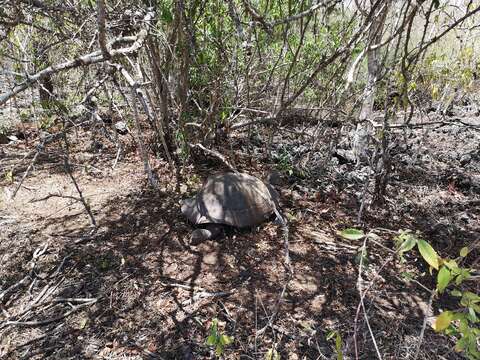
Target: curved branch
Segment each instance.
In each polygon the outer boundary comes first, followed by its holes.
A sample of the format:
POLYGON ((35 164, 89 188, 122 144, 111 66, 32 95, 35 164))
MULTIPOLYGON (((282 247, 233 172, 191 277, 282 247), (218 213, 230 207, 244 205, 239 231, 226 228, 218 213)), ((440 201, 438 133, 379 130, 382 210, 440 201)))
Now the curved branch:
POLYGON ((311 15, 317 10, 322 7, 328 7, 336 5, 336 4, 341 2, 341 0, 323 0, 325 1, 320 1, 316 4, 312 6, 308 9, 304 11, 286 18, 274 21, 271 25, 273 27, 300 19, 308 16, 311 15))
MULTIPOLYGON (((82 66, 90 65, 108 60, 102 53, 102 51, 98 50, 63 63, 52 65, 40 71, 33 75, 27 77, 25 81, 14 86, 12 90, 4 94, 0 95, 0 105, 5 104, 8 100, 30 87, 31 85, 44 78, 50 76, 59 72, 82 66)), ((110 57, 118 57, 127 55, 136 52, 141 48, 148 33, 144 27, 136 36, 128 36, 117 39, 107 44, 107 49, 112 49, 113 45, 123 42, 133 42, 131 46, 112 50, 109 50, 110 57)), ((153 18, 154 14, 150 12, 145 16, 144 21, 148 22, 153 18)))
POLYGON ((439 40, 452 30, 456 28, 460 24, 466 20, 480 11, 480 6, 477 6, 476 8, 468 12, 463 16, 454 22, 442 32, 420 46, 413 49, 409 52, 410 56, 409 54, 408 60, 410 64, 416 60, 426 49, 439 40))

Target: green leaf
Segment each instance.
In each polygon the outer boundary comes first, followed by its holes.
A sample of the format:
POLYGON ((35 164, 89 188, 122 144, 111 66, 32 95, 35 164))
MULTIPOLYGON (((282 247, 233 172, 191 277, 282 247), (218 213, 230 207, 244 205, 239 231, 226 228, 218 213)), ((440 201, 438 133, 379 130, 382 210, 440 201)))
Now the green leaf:
POLYGON ((356 229, 352 228, 347 228, 349 229, 344 229, 344 230, 340 232, 340 236, 341 236, 346 239, 351 240, 357 240, 362 239, 365 235, 363 231, 361 230, 356 229))
POLYGON ((216 347, 216 348, 215 352, 218 357, 220 357, 223 353, 224 347, 220 344, 219 343, 216 347))
POLYGON ((443 264, 449 268, 452 272, 457 272, 458 270, 458 265, 456 261, 454 260, 447 260, 443 261, 443 264))
POLYGON ((272 348, 268 350, 265 356, 265 360, 280 360, 280 356, 276 350, 272 348))
POLYGON ((212 321, 210 328, 210 334, 217 336, 218 328, 217 330, 218 326, 218 319, 214 318, 212 321))
POLYGON ((223 345, 228 345, 232 343, 233 342, 233 338, 226 335, 221 335, 219 339, 219 343, 223 345))
POLYGON ((216 345, 217 341, 217 337, 214 335, 209 335, 207 338, 206 343, 207 345, 212 346, 216 345))
POLYGON ((438 255, 434 249, 425 240, 419 239, 417 243, 420 253, 424 259, 429 265, 437 270, 438 270, 439 266, 439 259, 438 255))
POLYGON ((326 339, 327 341, 332 339, 336 334, 338 332, 334 331, 331 331, 327 334, 326 339))
POLYGON ((437 289, 439 293, 443 293, 443 292, 448 285, 452 277, 450 272, 447 268, 446 266, 442 266, 440 270, 437 275, 437 289))
POLYGON ((459 274, 456 279, 456 282, 455 280, 456 285, 460 285, 463 281, 464 280, 469 278, 470 276, 470 272, 466 269, 460 269, 459 274))
POLYGON ((448 311, 444 311, 436 318, 435 322, 432 326, 435 331, 439 332, 446 329, 450 324, 453 319, 453 315, 452 312, 448 311))
POLYGON ((417 243, 417 239, 415 237, 411 236, 406 236, 406 240, 399 246, 398 251, 399 255, 403 255, 403 253, 404 253, 411 250, 416 244, 417 243))
POLYGON ((161 19, 166 23, 171 23, 173 19, 172 13, 166 4, 162 8, 161 15, 161 19))
POLYGON ((337 356, 337 360, 343 360, 342 345, 342 341, 340 333, 337 332, 336 335, 336 345, 337 356))
POLYGON ((466 338, 462 337, 457 342, 455 346, 455 351, 458 352, 462 352, 465 348, 467 346, 467 342, 466 338))
POLYGON ((462 292, 456 289, 452 290, 450 293, 451 295, 456 297, 460 297, 462 296, 462 292))
POLYGON ((461 257, 465 257, 467 256, 469 252, 469 248, 467 247, 463 247, 460 251, 460 255, 461 257))
POLYGON ((466 314, 462 312, 454 312, 453 315, 452 319, 453 321, 457 320, 461 320, 466 318, 466 314))
POLYGON ((459 329, 461 333, 465 335, 466 334, 468 333, 470 328, 468 322, 467 317, 464 313, 464 316, 459 319, 459 329))
POLYGON ((474 310, 472 307, 469 307, 468 310, 468 314, 467 316, 470 321, 474 323, 475 323, 479 320, 478 319, 474 310))
POLYGON ((463 302, 464 300, 466 305, 465 305, 462 303, 462 305, 467 306, 470 306, 470 304, 480 303, 480 296, 474 293, 469 291, 465 291, 463 294, 462 301, 463 302))

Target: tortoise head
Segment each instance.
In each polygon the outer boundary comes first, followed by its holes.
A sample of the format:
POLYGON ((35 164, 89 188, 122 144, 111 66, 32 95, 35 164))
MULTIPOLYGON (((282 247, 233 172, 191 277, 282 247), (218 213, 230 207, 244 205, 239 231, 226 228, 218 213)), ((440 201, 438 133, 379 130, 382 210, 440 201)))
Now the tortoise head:
POLYGON ((287 181, 286 177, 284 174, 277 170, 272 170, 274 171, 269 172, 267 179, 270 185, 274 186, 275 187, 280 187, 285 185, 287 181))

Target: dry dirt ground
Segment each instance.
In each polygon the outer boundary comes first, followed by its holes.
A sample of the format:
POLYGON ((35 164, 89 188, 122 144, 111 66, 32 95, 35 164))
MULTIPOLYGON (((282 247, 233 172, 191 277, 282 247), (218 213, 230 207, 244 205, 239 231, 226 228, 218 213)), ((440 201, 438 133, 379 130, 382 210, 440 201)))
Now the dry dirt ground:
MULTIPOLYGON (((3 172, 15 165, 14 179, 2 179, 0 214, 0 357, 7 359, 47 358, 56 359, 208 359, 216 357, 206 341, 212 319, 219 318, 219 333, 233 337, 233 343, 225 347, 224 359, 264 359, 269 349, 277 349, 281 359, 329 359, 336 356, 334 340, 325 338, 332 329, 341 333, 345 358, 355 358, 355 341, 360 359, 376 359, 374 344, 367 325, 366 318, 383 359, 412 359, 421 340, 419 359, 455 359, 463 357, 453 351, 453 339, 435 334, 430 328, 431 316, 456 305, 446 294, 429 307, 430 294, 418 284, 434 289, 434 280, 416 252, 407 255, 403 264, 390 251, 395 248, 393 239, 399 229, 417 230, 444 256, 457 256, 460 247, 478 245, 480 230, 480 135, 478 118, 470 126, 454 123, 415 130, 408 134, 410 147, 402 147, 393 173, 385 207, 366 210, 364 229, 378 234, 378 241, 367 243, 368 259, 362 270, 364 287, 370 287, 365 299, 366 315, 359 311, 358 274, 358 252, 364 241, 343 240, 336 232, 355 225, 363 184, 347 174, 354 173, 353 164, 340 165, 320 176, 304 179, 292 177, 282 190, 282 208, 289 219, 291 263, 294 271, 280 303, 279 297, 286 280, 282 234, 277 224, 268 223, 252 231, 229 231, 225 239, 189 247, 188 238, 192 228, 180 214, 179 201, 196 190, 204 176, 220 170, 219 164, 205 162, 196 168, 184 167, 178 188, 175 175, 164 161, 150 159, 160 181, 160 191, 154 191, 146 184, 141 163, 135 151, 127 146, 126 156, 112 169, 116 149, 106 142, 100 152, 90 146, 91 139, 85 133, 73 138, 72 162, 79 185, 92 210, 98 225, 98 231, 92 235, 88 216, 80 203, 72 199, 51 195, 78 196, 64 170, 57 144, 50 145, 13 200, 8 200, 29 163, 34 141, 2 145, 0 159, 3 172), (420 337, 423 321, 427 320, 424 336, 420 337)), ((236 160, 239 168, 261 177, 274 166, 247 161, 248 157, 245 153, 236 160)), ((468 254, 464 266, 479 267, 479 247, 468 254)), ((471 291, 479 291, 479 284, 470 281, 471 291)), ((238 140, 235 145, 239 150, 243 141, 238 140)))

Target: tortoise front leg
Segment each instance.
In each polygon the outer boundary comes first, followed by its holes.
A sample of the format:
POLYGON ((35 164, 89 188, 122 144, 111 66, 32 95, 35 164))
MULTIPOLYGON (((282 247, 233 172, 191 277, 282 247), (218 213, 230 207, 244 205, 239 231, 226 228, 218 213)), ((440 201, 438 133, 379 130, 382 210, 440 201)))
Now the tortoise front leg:
POLYGON ((190 245, 197 245, 207 240, 213 239, 219 236, 223 231, 223 226, 218 224, 207 224, 203 226, 205 227, 204 228, 200 228, 193 231, 191 235, 191 238, 190 245))

